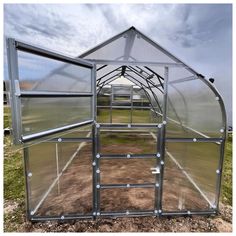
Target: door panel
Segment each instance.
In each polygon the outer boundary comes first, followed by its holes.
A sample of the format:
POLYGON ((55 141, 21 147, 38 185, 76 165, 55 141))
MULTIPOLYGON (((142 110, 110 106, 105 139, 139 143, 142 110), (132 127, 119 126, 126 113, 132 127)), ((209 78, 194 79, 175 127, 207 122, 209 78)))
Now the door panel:
POLYGON ((94 70, 94 65, 87 61, 81 59, 68 57, 57 53, 33 46, 11 39, 7 39, 8 62, 10 85, 10 102, 12 113, 12 122, 13 140, 15 144, 27 143, 33 139, 41 138, 46 136, 90 123, 93 121, 93 100, 95 75, 94 70))

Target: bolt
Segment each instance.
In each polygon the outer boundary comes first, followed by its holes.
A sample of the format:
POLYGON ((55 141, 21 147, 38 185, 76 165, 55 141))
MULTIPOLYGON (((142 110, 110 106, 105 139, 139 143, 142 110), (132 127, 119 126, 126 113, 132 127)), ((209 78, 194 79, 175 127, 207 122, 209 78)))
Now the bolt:
POLYGON ((127 184, 127 188, 131 187, 130 186, 130 184, 127 184))
POLYGON ((158 124, 158 128, 161 128, 162 126, 162 124, 158 124))
POLYGON ((126 214, 127 215, 129 215, 129 211, 127 209, 126 214))
POLYGON ((129 154, 127 154, 127 158, 130 158, 132 156, 129 154))
POLYGON ((32 173, 30 171, 28 174, 28 177, 32 177, 32 173))
POLYGON ((34 211, 31 211, 30 214, 33 215, 34 215, 34 211))
POLYGON ((154 213, 157 214, 158 212, 158 210, 154 210, 154 213))
POLYGON ((156 154, 157 157, 161 157, 161 154, 159 153, 156 154))
POLYGON ((216 173, 219 174, 220 172, 219 168, 218 170, 217 168, 216 173))
POLYGON ((64 220, 64 216, 61 216, 61 220, 64 220))
POLYGON ((96 158, 100 158, 100 154, 98 153, 96 156, 96 158))
POLYGON ((96 188, 99 189, 100 187, 99 183, 97 186, 96 184, 96 188))
POLYGON ((192 213, 189 211, 187 211, 187 214, 190 215, 192 213))
POLYGON ((165 121, 161 122, 165 125, 168 123, 165 121))
POLYGON ((215 97, 215 100, 218 101, 219 101, 219 97, 215 97))
POLYGON ((220 129, 220 132, 223 133, 224 131, 224 129, 220 129))
POLYGON ((62 142, 62 138, 58 138, 58 142, 62 142))
POLYGON ((100 170, 98 169, 97 168, 96 173, 100 173, 100 170))
POLYGON ((96 166, 96 162, 95 161, 91 164, 94 166, 96 166))
POLYGON ((131 128, 131 124, 126 125, 129 127, 127 128, 131 128))
POLYGON ((161 208, 160 210, 158 210, 159 213, 163 213, 162 212, 161 208))
POLYGON ((193 138, 193 142, 196 142, 198 140, 195 138, 193 138))
POLYGON ((97 216, 101 215, 100 214, 100 212, 97 212, 97 216))
POLYGON ((96 212, 93 212, 93 215, 96 216, 96 212))
POLYGON ((101 126, 98 124, 96 124, 96 127, 99 128, 101 126))
POLYGON ((159 184, 157 183, 154 185, 157 187, 159 187, 159 184))
POLYGON ((163 165, 164 165, 164 161, 161 161, 160 164, 163 165))

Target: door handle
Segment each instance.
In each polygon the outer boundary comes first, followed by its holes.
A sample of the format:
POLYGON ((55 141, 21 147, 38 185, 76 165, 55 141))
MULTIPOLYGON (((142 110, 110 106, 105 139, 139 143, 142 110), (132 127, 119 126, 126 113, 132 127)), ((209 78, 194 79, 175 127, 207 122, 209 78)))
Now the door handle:
POLYGON ((159 165, 158 167, 152 168, 149 169, 152 171, 152 174, 160 174, 160 170, 159 165))

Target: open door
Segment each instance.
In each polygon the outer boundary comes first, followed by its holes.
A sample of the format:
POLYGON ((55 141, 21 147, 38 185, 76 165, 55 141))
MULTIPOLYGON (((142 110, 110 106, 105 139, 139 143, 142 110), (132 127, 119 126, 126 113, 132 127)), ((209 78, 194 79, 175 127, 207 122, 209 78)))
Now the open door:
POLYGON ((85 60, 70 57, 27 44, 8 38, 7 43, 9 78, 10 102, 12 113, 12 126, 13 140, 14 144, 26 144, 33 140, 41 139, 54 134, 92 123, 94 119, 94 86, 96 81, 95 76, 94 64, 85 60))

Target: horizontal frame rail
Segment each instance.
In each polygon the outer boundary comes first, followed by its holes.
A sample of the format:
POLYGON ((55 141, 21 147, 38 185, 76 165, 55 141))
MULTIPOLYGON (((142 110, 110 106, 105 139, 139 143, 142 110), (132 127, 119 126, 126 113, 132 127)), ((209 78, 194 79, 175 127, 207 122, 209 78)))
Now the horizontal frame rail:
POLYGON ((187 67, 182 63, 175 63, 161 62, 143 61, 135 61, 121 60, 123 61, 115 60, 105 60, 91 59, 87 59, 87 60, 92 62, 96 64, 116 65, 120 65, 127 66, 131 65, 136 66, 146 66, 150 65, 154 66, 169 67, 187 67))
POLYGON ((108 212, 102 212, 104 211, 100 212, 101 217, 102 216, 115 216, 119 217, 126 216, 124 217, 131 216, 151 216, 155 215, 154 211, 150 210, 141 210, 139 211, 124 211, 108 212))
POLYGON ((65 143, 70 142, 68 143, 75 142, 91 142, 93 140, 91 136, 91 138, 89 137, 80 137, 82 138, 78 137, 80 138, 55 138, 48 140, 42 142, 51 143, 56 143, 60 142, 65 143))
POLYGON ((150 107, 145 106, 147 107, 135 106, 131 107, 133 106, 97 106, 97 108, 112 108, 110 107, 117 109, 132 109, 130 108, 137 109, 145 109, 150 110, 150 107))
POLYGON ((216 210, 200 211, 202 210, 197 211, 195 210, 193 211, 187 210, 185 211, 175 211, 167 212, 163 211, 162 214, 162 216, 180 216, 195 215, 213 215, 217 213, 217 211, 216 210))
POLYGON ((38 46, 29 45, 25 43, 19 41, 15 41, 16 50, 17 49, 26 52, 49 58, 62 61, 64 62, 73 64, 89 68, 93 68, 93 63, 88 62, 87 60, 75 58, 72 58, 68 56, 62 55, 61 54, 37 47, 38 46))
POLYGON ((155 187, 155 183, 145 183, 143 184, 101 184, 100 187, 102 189, 107 189, 122 188, 151 188, 155 187))
POLYGON ((157 153, 153 153, 155 154, 100 154, 100 158, 103 159, 142 159, 157 158, 157 153))
POLYGON ((60 220, 68 220, 85 219, 92 219, 93 217, 92 213, 87 215, 83 214, 68 215, 58 216, 34 216, 29 219, 34 222, 43 221, 60 220))
POLYGON ((211 142, 215 143, 218 142, 222 142, 225 140, 222 138, 168 138, 168 136, 165 140, 167 141, 165 142, 211 142))
POLYGON ((96 128, 102 127, 100 128, 150 128, 148 127, 153 128, 157 128, 159 124, 148 124, 144 123, 140 124, 122 124, 116 123, 118 124, 112 123, 114 124, 108 123, 99 123, 98 125, 100 126, 96 128))
POLYGON ((63 131, 70 130, 70 129, 80 127, 88 124, 92 124, 93 122, 93 120, 89 120, 87 121, 78 123, 62 127, 49 130, 40 132, 39 133, 31 134, 33 135, 22 136, 22 138, 21 138, 23 142, 26 142, 34 140, 38 138, 40 138, 44 137, 48 135, 52 135, 63 131))
POLYGON ((71 93, 55 92, 49 92, 33 91, 22 91, 24 92, 20 92, 19 97, 91 97, 94 95, 91 93, 71 93))

